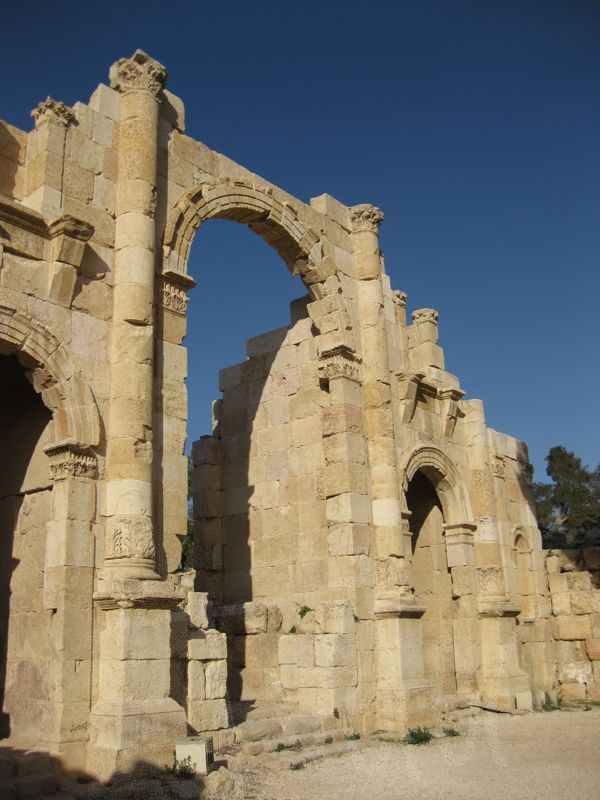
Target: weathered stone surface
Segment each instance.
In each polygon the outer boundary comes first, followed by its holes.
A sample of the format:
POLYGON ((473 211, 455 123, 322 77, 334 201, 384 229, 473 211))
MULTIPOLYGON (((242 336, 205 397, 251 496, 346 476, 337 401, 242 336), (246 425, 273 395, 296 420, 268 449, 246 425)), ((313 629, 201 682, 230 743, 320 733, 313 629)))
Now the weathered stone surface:
MULTIPOLYGON (((184 104, 166 89, 167 70, 143 51, 112 65, 110 81, 72 109, 49 98, 36 108, 31 133, 0 125, 0 384, 3 463, 0 467, 0 516, 11 571, 4 701, 15 741, 42 745, 76 767, 106 776, 141 757, 162 765, 170 760, 172 743, 189 729, 217 733, 229 725, 227 702, 296 704, 308 714, 341 714, 364 731, 432 723, 433 711, 456 696, 479 696, 514 707, 555 688, 553 647, 564 697, 594 692, 598 671, 600 547, 554 552, 544 560, 528 497, 529 470, 525 444, 486 427, 482 401, 464 400, 458 379, 445 371, 435 310, 419 308, 407 325, 405 293, 390 286, 378 242, 383 212, 365 202, 350 208, 325 194, 307 204, 184 134, 184 104), (191 445, 195 572, 180 572, 181 542, 188 530, 187 367, 188 259, 195 231, 213 217, 248 225, 278 252, 287 269, 302 280, 307 295, 292 304, 289 325, 249 340, 245 362, 222 369, 211 434, 191 445)), ((279 724, 255 719, 240 735, 261 738, 279 724)))

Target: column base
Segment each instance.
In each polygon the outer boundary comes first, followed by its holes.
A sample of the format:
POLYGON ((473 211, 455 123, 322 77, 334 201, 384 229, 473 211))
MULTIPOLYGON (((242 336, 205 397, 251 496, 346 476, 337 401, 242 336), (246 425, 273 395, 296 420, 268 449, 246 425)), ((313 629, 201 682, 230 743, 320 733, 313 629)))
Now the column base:
POLYGON ((135 765, 146 764, 161 767, 172 764, 176 741, 187 735, 186 715, 184 709, 171 698, 121 703, 99 703, 92 709, 90 721, 91 738, 87 766, 89 772, 100 779, 105 779, 116 772, 130 771, 135 765))

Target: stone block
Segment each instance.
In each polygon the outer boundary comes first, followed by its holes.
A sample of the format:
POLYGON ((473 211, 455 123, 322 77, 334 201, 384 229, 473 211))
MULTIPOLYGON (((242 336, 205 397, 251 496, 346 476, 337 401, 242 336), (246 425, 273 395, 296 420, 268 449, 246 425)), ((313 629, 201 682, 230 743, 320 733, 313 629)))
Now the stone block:
POLYGON ((600 613, 600 589, 596 590, 584 591, 571 591, 571 606, 573 614, 593 614, 600 613))
POLYGON ((558 695, 559 701, 563 703, 570 703, 584 701, 586 698, 586 685, 582 683, 566 683, 559 686, 558 695))
MULTIPOLYGON (((190 660, 187 667, 188 683, 188 687, 187 691, 188 701, 206 700, 205 681, 204 665, 201 661, 190 660)), ((222 662, 216 661, 210 663, 220 663, 222 662)))
POLYGON ((315 620, 319 630, 323 633, 334 633, 349 634, 355 631, 355 622, 352 604, 348 601, 331 601, 333 602, 319 604, 315 611, 315 620))
POLYGON ((226 634, 210 630, 208 631, 199 631, 195 634, 193 634, 188 642, 188 659, 204 661, 225 659, 227 656, 227 647, 226 634))
MULTIPOLYGON (((588 591, 592 589, 592 581, 590 573, 585 571, 566 572, 560 577, 564 577, 566 583, 569 590, 580 591, 588 591)), ((567 589, 562 589, 559 591, 564 591, 567 589)))
POLYGON ((600 638, 594 638, 586 640, 586 649, 587 655, 590 660, 596 661, 600 661, 600 638))
POLYGON ((552 627, 555 639, 572 640, 591 638, 592 632, 592 625, 589 617, 569 615, 557 617, 553 621, 552 627))
POLYGON ((296 664, 297 657, 296 652, 296 644, 298 636, 295 633, 290 635, 283 635, 279 637, 278 644, 278 659, 280 665, 289 665, 296 664))
POLYGON ((316 634, 314 643, 315 665, 319 667, 331 667, 352 666, 356 666, 356 641, 353 634, 316 634))
POLYGON ((199 733, 205 731, 213 731, 229 727, 229 722, 228 713, 225 699, 211 699, 194 701, 188 703, 188 709, 187 720, 189 725, 195 732, 199 733))
POLYGON ((225 698, 227 689, 227 662, 224 660, 212 660, 204 664, 205 689, 206 699, 213 700, 225 698))
POLYGON ((368 555, 370 550, 371 532, 370 526, 346 523, 329 526, 327 533, 328 551, 330 556, 335 556, 356 555, 363 554, 368 555))
POLYGON ((571 594, 568 592, 561 592, 551 594, 552 610, 555 615, 568 615, 572 614, 571 603, 571 594))
POLYGON ((186 611, 189 616, 190 625, 196 628, 204 629, 208 628, 208 619, 207 615, 208 601, 208 594, 200 592, 187 592, 186 611))
POLYGON ((561 571, 566 572, 572 571, 578 569, 581 561, 581 551, 574 549, 565 549, 563 550, 555 550, 551 551, 558 557, 561 571))

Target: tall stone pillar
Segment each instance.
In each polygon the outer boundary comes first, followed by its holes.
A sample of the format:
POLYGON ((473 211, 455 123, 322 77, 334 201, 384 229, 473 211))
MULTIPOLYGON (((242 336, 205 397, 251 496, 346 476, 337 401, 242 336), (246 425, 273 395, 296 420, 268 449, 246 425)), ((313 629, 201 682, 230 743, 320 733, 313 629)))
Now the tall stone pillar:
POLYGON ((389 730, 400 730, 411 724, 427 724, 431 722, 431 690, 425 678, 420 618, 426 609, 416 605, 410 586, 409 564, 410 534, 408 527, 408 514, 404 511, 397 467, 389 354, 385 323, 382 277, 383 267, 377 230, 384 216, 379 209, 369 205, 358 205, 351 209, 357 284, 357 295, 363 365, 364 425, 371 485, 371 521, 376 562, 376 581, 374 602, 375 634, 378 673, 376 694, 377 724, 389 730))
POLYGON ((94 539, 92 528, 96 510, 96 458, 89 449, 72 441, 63 441, 46 446, 45 450, 50 460, 50 473, 54 483, 52 494, 52 517, 48 524, 44 588, 44 608, 53 612, 50 623, 50 638, 55 655, 48 681, 53 687, 53 722, 40 731, 39 742, 47 749, 67 757, 71 767, 85 768, 91 696, 92 670, 94 539))
POLYGON ((95 596, 99 637, 99 663, 96 701, 91 711, 89 761, 90 769, 102 778, 142 760, 162 766, 170 760, 176 740, 186 734, 185 712, 170 695, 173 633, 172 614, 184 597, 171 580, 161 581, 156 573, 152 494, 155 260, 155 205, 157 178, 157 139, 160 95, 167 79, 165 68, 139 50, 129 59, 122 59, 111 68, 111 86, 121 93, 116 217, 113 316, 110 350, 111 388, 107 438, 106 483, 103 512, 106 523, 106 546, 103 579, 95 596))
POLYGON ((113 318, 110 348, 111 388, 107 440, 105 515, 108 519, 104 570, 109 578, 156 579, 152 513, 153 405, 155 255, 155 203, 156 199, 159 102, 167 77, 164 67, 139 50, 131 58, 119 60, 110 70, 111 86, 120 92, 119 159, 116 210, 113 318))
POLYGON ((531 707, 532 699, 528 676, 519 666, 517 634, 515 619, 520 610, 510 601, 501 545, 496 498, 482 403, 476 399, 463 403, 463 409, 466 413, 466 426, 468 434, 468 457, 470 472, 470 492, 477 529, 475 536, 475 561, 477 572, 477 603, 481 634, 481 681, 480 688, 483 699, 494 704, 510 707, 531 707))

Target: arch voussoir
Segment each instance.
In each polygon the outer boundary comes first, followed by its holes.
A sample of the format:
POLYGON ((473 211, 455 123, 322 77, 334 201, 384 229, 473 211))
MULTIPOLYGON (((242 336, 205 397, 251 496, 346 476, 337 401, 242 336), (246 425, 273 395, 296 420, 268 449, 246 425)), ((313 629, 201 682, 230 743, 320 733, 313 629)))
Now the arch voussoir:
POLYGON ((41 396, 44 403, 52 412, 55 426, 55 439, 72 441, 82 448, 94 447, 99 441, 100 431, 99 414, 92 391, 77 374, 75 365, 65 345, 59 341, 36 320, 8 305, 0 305, 0 344, 3 352, 16 355, 25 366, 32 371, 34 388, 41 396))

